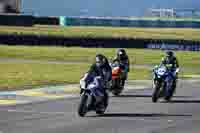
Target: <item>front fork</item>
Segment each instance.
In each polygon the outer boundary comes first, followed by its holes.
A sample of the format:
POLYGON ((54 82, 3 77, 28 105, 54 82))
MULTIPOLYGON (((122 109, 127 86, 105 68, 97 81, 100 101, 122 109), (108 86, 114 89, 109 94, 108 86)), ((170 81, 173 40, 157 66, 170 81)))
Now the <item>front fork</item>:
POLYGON ((160 88, 161 86, 161 81, 158 79, 154 78, 153 83, 153 88, 158 87, 160 88))
POLYGON ((154 79, 153 82, 153 88, 158 90, 155 91, 160 91, 158 93, 158 97, 162 97, 165 93, 165 86, 166 88, 165 83, 162 79, 154 79))
POLYGON ((80 94, 81 92, 80 96, 82 97, 83 95, 87 95, 87 99, 88 98, 86 102, 87 110, 89 110, 87 111, 92 110, 93 100, 93 96, 92 98, 91 93, 88 92, 83 89, 82 88, 80 94))

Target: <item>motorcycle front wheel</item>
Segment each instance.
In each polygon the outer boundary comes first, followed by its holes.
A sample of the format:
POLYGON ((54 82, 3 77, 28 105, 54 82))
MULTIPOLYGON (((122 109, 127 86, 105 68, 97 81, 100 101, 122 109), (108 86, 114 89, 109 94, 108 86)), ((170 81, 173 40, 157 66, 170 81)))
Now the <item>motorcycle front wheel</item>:
POLYGON ((155 83, 154 91, 152 97, 152 102, 156 103, 160 95, 160 86, 158 82, 155 83))
POLYGON ((80 103, 78 109, 78 114, 80 117, 84 117, 86 115, 87 111, 87 104, 88 96, 84 94, 81 96, 81 98, 80 103))
POLYGON ((122 88, 120 86, 120 79, 114 79, 112 82, 112 94, 115 96, 119 96, 122 91, 122 88))

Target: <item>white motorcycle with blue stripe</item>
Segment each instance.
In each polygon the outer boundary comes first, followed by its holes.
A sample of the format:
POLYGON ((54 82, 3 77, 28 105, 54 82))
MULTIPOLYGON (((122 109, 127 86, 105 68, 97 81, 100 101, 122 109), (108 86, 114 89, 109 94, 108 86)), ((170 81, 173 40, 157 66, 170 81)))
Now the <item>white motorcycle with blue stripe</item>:
POLYGON ((78 109, 78 112, 79 116, 83 117, 85 116, 87 112, 92 111, 96 111, 97 114, 104 114, 104 113, 106 109, 107 105, 104 106, 104 108, 99 108, 99 105, 97 108, 97 104, 100 100, 101 103, 103 96, 104 98, 103 82, 101 77, 97 76, 93 78, 91 82, 87 85, 85 81, 88 76, 87 72, 84 77, 80 80, 80 85, 81 93, 80 101, 78 109))
POLYGON ((164 97, 165 100, 168 101, 171 99, 175 91, 175 88, 173 84, 174 82, 175 74, 173 74, 178 72, 178 70, 177 70, 174 72, 171 71, 170 68, 172 66, 168 65, 159 65, 161 66, 156 66, 153 70, 153 85, 154 91, 152 95, 152 100, 153 102, 157 102, 157 101, 160 97, 164 97))

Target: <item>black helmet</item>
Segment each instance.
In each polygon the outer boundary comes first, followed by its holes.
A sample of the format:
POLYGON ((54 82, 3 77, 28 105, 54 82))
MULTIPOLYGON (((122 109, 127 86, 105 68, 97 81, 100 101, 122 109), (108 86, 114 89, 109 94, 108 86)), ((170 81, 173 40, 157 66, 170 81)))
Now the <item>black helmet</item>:
POLYGON ((117 55, 119 58, 123 58, 126 54, 126 53, 125 49, 123 49, 121 48, 117 50, 117 55))
POLYGON ((166 54, 167 57, 172 57, 174 55, 173 51, 167 51, 166 54))
POLYGON ((125 49, 121 48, 117 50, 117 54, 120 55, 121 54, 126 55, 126 53, 125 49))
POLYGON ((105 62, 105 58, 103 54, 96 54, 96 57, 95 62, 97 66, 102 66, 105 62))

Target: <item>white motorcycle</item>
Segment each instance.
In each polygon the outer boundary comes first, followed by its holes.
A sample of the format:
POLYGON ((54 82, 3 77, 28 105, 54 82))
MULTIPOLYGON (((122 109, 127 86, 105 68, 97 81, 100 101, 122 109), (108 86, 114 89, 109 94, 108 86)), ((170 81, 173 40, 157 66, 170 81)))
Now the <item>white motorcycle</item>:
MULTIPOLYGON (((152 101, 154 102, 158 102, 157 101, 160 97, 164 97, 165 100, 168 101, 171 99, 175 91, 175 84, 177 83, 174 83, 175 79, 174 78, 175 76, 173 72, 171 71, 170 70, 170 66, 164 65, 160 66, 156 66, 153 71, 153 75, 154 75, 153 79, 154 83, 153 82, 154 88, 153 86, 154 90, 152 97, 152 101)), ((175 72, 175 74, 179 72, 179 70, 178 68, 175 72)))
POLYGON ((102 87, 102 81, 101 77, 95 77, 93 81, 87 85, 86 84, 85 79, 88 75, 87 74, 80 80, 80 84, 81 94, 80 101, 78 109, 78 112, 79 116, 83 117, 85 116, 87 112, 92 111, 96 111, 97 114, 104 114, 104 112, 106 111, 107 105, 107 101, 106 103, 103 99, 104 97, 105 99, 104 94, 105 93, 102 87), (103 106, 101 105, 102 103, 103 105, 103 106))

